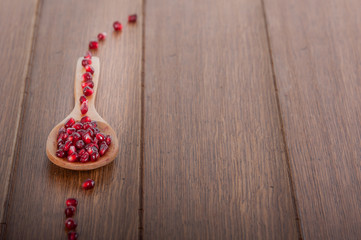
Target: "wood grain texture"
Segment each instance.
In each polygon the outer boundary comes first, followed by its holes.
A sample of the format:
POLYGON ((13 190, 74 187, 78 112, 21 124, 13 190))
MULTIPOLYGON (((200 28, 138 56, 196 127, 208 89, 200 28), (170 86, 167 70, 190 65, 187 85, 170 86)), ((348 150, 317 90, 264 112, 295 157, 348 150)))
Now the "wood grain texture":
POLYGON ((361 192, 360 188, 361 180, 361 124, 361 84, 360 80, 361 70, 360 66, 361 52, 361 13, 360 2, 356 0, 346 1, 339 0, 323 1, 313 1, 281 0, 273 1, 265 0, 272 52, 282 114, 297 196, 304 239, 359 239, 361 235, 361 192))
POLYGON ((140 132, 140 119, 142 32, 142 1, 108 0, 97 3, 81 0, 61 2, 53 0, 45 0, 42 5, 32 70, 25 107, 24 122, 14 176, 14 181, 7 218, 6 239, 49 239, 64 239, 66 234, 64 228, 64 212, 65 200, 69 197, 76 197, 79 202, 75 218, 78 223, 78 231, 82 239, 138 239, 138 229, 140 132), (48 133, 60 121, 71 112, 74 105, 73 85, 76 62, 79 57, 85 54, 89 40, 94 39, 98 33, 106 30, 108 37, 105 42, 101 43, 97 54, 102 62, 102 69, 100 74, 96 104, 97 112, 117 131, 120 144, 119 155, 111 165, 93 171, 79 172, 62 169, 52 164, 45 155, 45 144, 48 133), (93 190, 84 192, 80 187, 85 178, 93 178, 97 184, 93 190), (113 34, 112 24, 116 18, 124 23, 123 33, 113 34), (138 23, 131 26, 126 23, 128 13, 138 13, 138 23))
POLYGON ((8 191, 9 181, 12 169, 15 144, 16 140, 18 127, 20 119, 21 107, 23 96, 31 49, 34 23, 37 0, 30 0, 25 2, 18 0, 2 0, 0 3, 0 27, 1 31, 0 38, 0 70, 1 74, 0 83, 0 108, 1 112, 0 123, 0 156, 0 222, 4 223, 4 209, 8 191))
POLYGON ((216 1, 177 1, 158 0, 146 3, 145 43, 144 174, 144 239, 298 239, 295 211, 293 206, 274 86, 261 2, 248 0, 216 1))

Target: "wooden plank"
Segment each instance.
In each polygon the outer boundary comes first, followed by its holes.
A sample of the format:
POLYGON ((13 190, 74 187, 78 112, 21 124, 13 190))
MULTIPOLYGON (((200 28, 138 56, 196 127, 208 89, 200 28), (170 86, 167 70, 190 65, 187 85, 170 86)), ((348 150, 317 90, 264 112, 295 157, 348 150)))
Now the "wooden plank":
POLYGON ((361 37, 361 13, 360 2, 356 0, 347 1, 337 0, 327 1, 267 0, 265 3, 275 70, 287 144, 293 173, 304 239, 359 239, 361 235, 361 191, 359 187, 361 183, 360 153, 361 133, 361 98, 360 69, 361 49, 359 41, 361 37))
POLYGON ((42 8, 32 70, 24 114, 24 123, 15 173, 9 211, 7 217, 6 239, 33 239, 58 239, 65 238, 64 221, 65 200, 69 197, 76 197, 79 202, 75 218, 78 223, 78 231, 82 239, 138 239, 138 230, 140 139, 140 117, 142 38, 142 1, 106 0, 97 4, 84 0, 68 1, 64 2, 45 0, 42 8), (77 58, 86 52, 88 41, 95 38, 98 33, 103 31, 108 32, 108 38, 101 45, 97 55, 100 59, 101 69, 96 104, 97 111, 113 128, 118 134, 120 145, 119 155, 112 164, 98 170, 83 172, 64 170, 50 163, 45 154, 45 143, 50 130, 71 111, 74 105, 73 94, 73 83, 77 58), (96 189, 86 192, 79 187, 86 178, 93 178, 96 182, 96 189), (113 34, 112 23, 117 19, 125 23, 121 34, 113 34), (131 26, 125 22, 129 13, 138 13, 138 23, 131 26))
POLYGON ((145 41, 144 176, 144 239, 298 239, 295 209, 293 205, 278 111, 261 2, 252 0, 212 1, 176 1, 159 0, 146 3, 145 41))
POLYGON ((0 3, 0 27, 1 31, 0 38, 0 70, 1 74, 0 87, 0 108, 1 112, 0 123, 0 183, 0 222, 4 223, 4 216, 6 209, 5 205, 8 193, 9 180, 12 170, 17 133, 21 112, 21 107, 24 91, 25 81, 27 73, 32 43, 33 29, 34 29, 37 0, 22 1, 16 0, 2 0, 0 3))

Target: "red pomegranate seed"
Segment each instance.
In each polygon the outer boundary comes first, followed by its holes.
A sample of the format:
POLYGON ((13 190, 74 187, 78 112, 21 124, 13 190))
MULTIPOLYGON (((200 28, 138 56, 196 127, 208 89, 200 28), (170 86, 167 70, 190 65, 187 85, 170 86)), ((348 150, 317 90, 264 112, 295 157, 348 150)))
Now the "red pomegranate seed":
POLYGON ((65 144, 63 149, 66 153, 67 152, 72 144, 72 141, 68 140, 65 142, 65 144))
POLYGON ((90 41, 89 44, 89 49, 94 49, 92 50, 98 49, 98 42, 96 41, 90 41))
POLYGON ((73 138, 73 142, 76 142, 81 139, 82 136, 79 134, 81 133, 75 132, 72 134, 73 138))
POLYGON ((80 151, 79 149, 78 155, 81 156, 85 153, 86 153, 86 151, 83 147, 80 151))
POLYGON ((71 134, 69 137, 68 135, 67 141, 71 141, 72 143, 74 140, 74 138, 71 134))
POLYGON ((99 149, 100 156, 103 156, 106 152, 108 150, 108 146, 104 141, 100 146, 100 151, 99 149))
POLYGON ((56 156, 60 158, 62 158, 66 157, 66 155, 64 151, 62 150, 57 150, 56 152, 56 156))
POLYGON ((75 147, 79 149, 80 149, 84 148, 85 144, 84 141, 80 140, 79 140, 75 143, 75 147))
POLYGON ((119 21, 115 21, 113 24, 113 27, 115 31, 121 31, 122 29, 122 25, 119 21))
POLYGON ((105 136, 101 133, 98 133, 97 132, 96 137, 99 141, 104 141, 105 140, 105 136))
POLYGON ((128 18, 128 22, 131 23, 135 23, 137 20, 137 15, 135 14, 131 15, 129 15, 128 18))
POLYGON ((66 131, 65 127, 64 126, 60 128, 58 132, 58 134, 63 133, 67 132, 66 131))
POLYGON ((67 127, 67 131, 66 129, 68 135, 72 135, 71 134, 76 131, 76 129, 72 127, 68 128, 67 127))
POLYGON ((107 135, 105 139, 106 144, 109 146, 110 145, 112 140, 110 135, 107 135))
POLYGON ((76 123, 72 126, 72 127, 76 129, 77 130, 79 130, 83 128, 83 124, 79 122, 78 122, 76 123))
POLYGON ((92 64, 92 63, 91 59, 83 59, 82 62, 82 66, 84 67, 88 65, 92 64))
POLYGON ((99 33, 97 36, 98 40, 100 41, 105 40, 106 36, 106 34, 104 31, 103 33, 99 33))
POLYGON ((92 74, 88 72, 84 73, 82 76, 82 80, 84 81, 88 81, 92 80, 92 74))
POLYGON ((86 72, 90 73, 92 76, 94 73, 94 68, 92 66, 89 65, 85 66, 85 68, 86 72))
POLYGON ((95 185, 95 181, 91 179, 89 179, 85 180, 82 184, 82 188, 85 190, 88 190, 93 188, 95 185))
POLYGON ((81 156, 79 161, 84 163, 89 161, 89 153, 84 150, 86 149, 81 149, 85 151, 84 152, 81 156))
POLYGON ((76 154, 76 150, 75 146, 72 145, 72 147, 71 145, 67 153, 69 156, 75 152, 76 154))
POLYGON ((84 82, 81 84, 82 88, 84 88, 88 86, 88 87, 93 88, 94 86, 94 82, 91 80, 84 82))
POLYGON ((82 114, 86 114, 88 111, 88 102, 86 101, 87 102, 83 102, 81 105, 80 109, 82 114))
POLYGON ((93 89, 89 87, 85 87, 83 90, 83 94, 86 96, 89 96, 93 94, 94 90, 93 89))
POLYGON ((78 203, 78 201, 74 198, 68 198, 66 201, 66 206, 72 206, 77 207, 78 203))
POLYGON ((57 146, 59 150, 64 148, 64 142, 62 140, 58 142, 57 146))
POLYGON ((92 142, 92 139, 89 133, 84 134, 82 137, 82 141, 83 139, 84 143, 88 144, 92 142))
POLYGON ((67 157, 67 160, 70 162, 76 162, 77 161, 79 157, 77 153, 78 152, 75 152, 73 153, 67 157))
POLYGON ((74 206, 70 206, 65 209, 65 214, 67 218, 71 217, 75 214, 76 208, 74 206))
POLYGON ((65 124, 65 128, 68 128, 72 126, 75 122, 74 118, 70 118, 70 120, 69 118, 65 124))
POLYGON ((62 140, 65 141, 67 140, 68 136, 67 132, 66 134, 65 132, 62 136, 62 140))
POLYGON ((69 232, 68 233, 68 240, 77 240, 78 238, 78 233, 71 231, 69 232))
POLYGON ((81 104, 86 101, 88 101, 84 95, 83 95, 79 98, 80 104, 81 104))
POLYGON ((77 223, 73 220, 75 219, 69 218, 68 219, 67 218, 65 222, 65 226, 68 230, 72 230, 76 228, 77 227, 77 223))
POLYGON ((94 137, 94 133, 92 129, 90 128, 89 128, 86 130, 87 134, 88 132, 90 136, 93 137, 94 137))
POLYGON ((92 57, 92 55, 90 51, 88 51, 84 57, 84 58, 89 59, 93 58, 92 57))
POLYGON ((84 124, 84 123, 91 122, 91 120, 89 116, 85 116, 81 118, 80 122, 84 124))
POLYGON ((91 155, 90 157, 91 161, 95 161, 100 157, 98 152, 95 152, 92 154, 91 155))

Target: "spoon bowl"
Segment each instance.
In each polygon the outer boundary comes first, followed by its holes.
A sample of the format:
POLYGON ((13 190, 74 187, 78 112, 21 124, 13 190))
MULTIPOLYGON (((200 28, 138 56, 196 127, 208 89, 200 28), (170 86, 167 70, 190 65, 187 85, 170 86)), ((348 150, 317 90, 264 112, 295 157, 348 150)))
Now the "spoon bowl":
POLYGON ((94 105, 98 84, 100 69, 99 57, 92 57, 92 65, 94 69, 93 79, 94 85, 94 91, 92 95, 87 97, 88 101, 88 113, 83 116, 80 110, 80 104, 79 99, 83 94, 81 85, 82 81, 82 74, 86 73, 81 63, 83 58, 78 58, 76 70, 74 90, 75 102, 75 106, 72 112, 63 120, 52 129, 47 139, 46 146, 46 153, 50 161, 60 167, 68 169, 82 171, 95 169, 106 165, 112 162, 117 156, 119 149, 119 143, 115 131, 111 127, 97 112, 94 105), (69 118, 73 118, 78 122, 84 116, 89 116, 92 121, 96 121, 100 131, 106 135, 111 135, 112 141, 106 153, 96 161, 90 161, 86 163, 76 162, 70 162, 65 158, 60 158, 56 156, 57 146, 57 138, 59 129, 62 127, 69 118))

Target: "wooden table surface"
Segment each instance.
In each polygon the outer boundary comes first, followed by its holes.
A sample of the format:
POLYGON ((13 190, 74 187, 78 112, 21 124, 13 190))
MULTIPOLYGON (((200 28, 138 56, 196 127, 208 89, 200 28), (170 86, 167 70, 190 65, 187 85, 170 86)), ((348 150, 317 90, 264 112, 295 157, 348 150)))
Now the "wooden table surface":
POLYGON ((0 123, 0 191, 1 239, 66 239, 64 209, 66 198, 77 197, 79 204, 75 218, 78 224, 80 239, 361 239, 361 223, 361 9, 359 0, 227 0, 170 1, 166 0, 72 0, 66 1, 44 0, 0 0, 0 108, 2 113, 0 123), (120 143, 120 153, 113 163, 98 170, 79 172, 61 169, 48 161, 45 152, 45 144, 49 131, 70 112, 74 106, 73 85, 76 60, 86 52, 88 41, 104 30, 109 36, 96 53, 100 59, 101 69, 96 105, 98 112, 116 130, 120 143), (81 190, 80 185, 87 177, 96 180, 96 187, 90 191, 81 190), (115 19, 124 22, 123 33, 114 34, 111 25, 115 19), (138 14, 138 23, 126 24, 128 14, 138 14))

